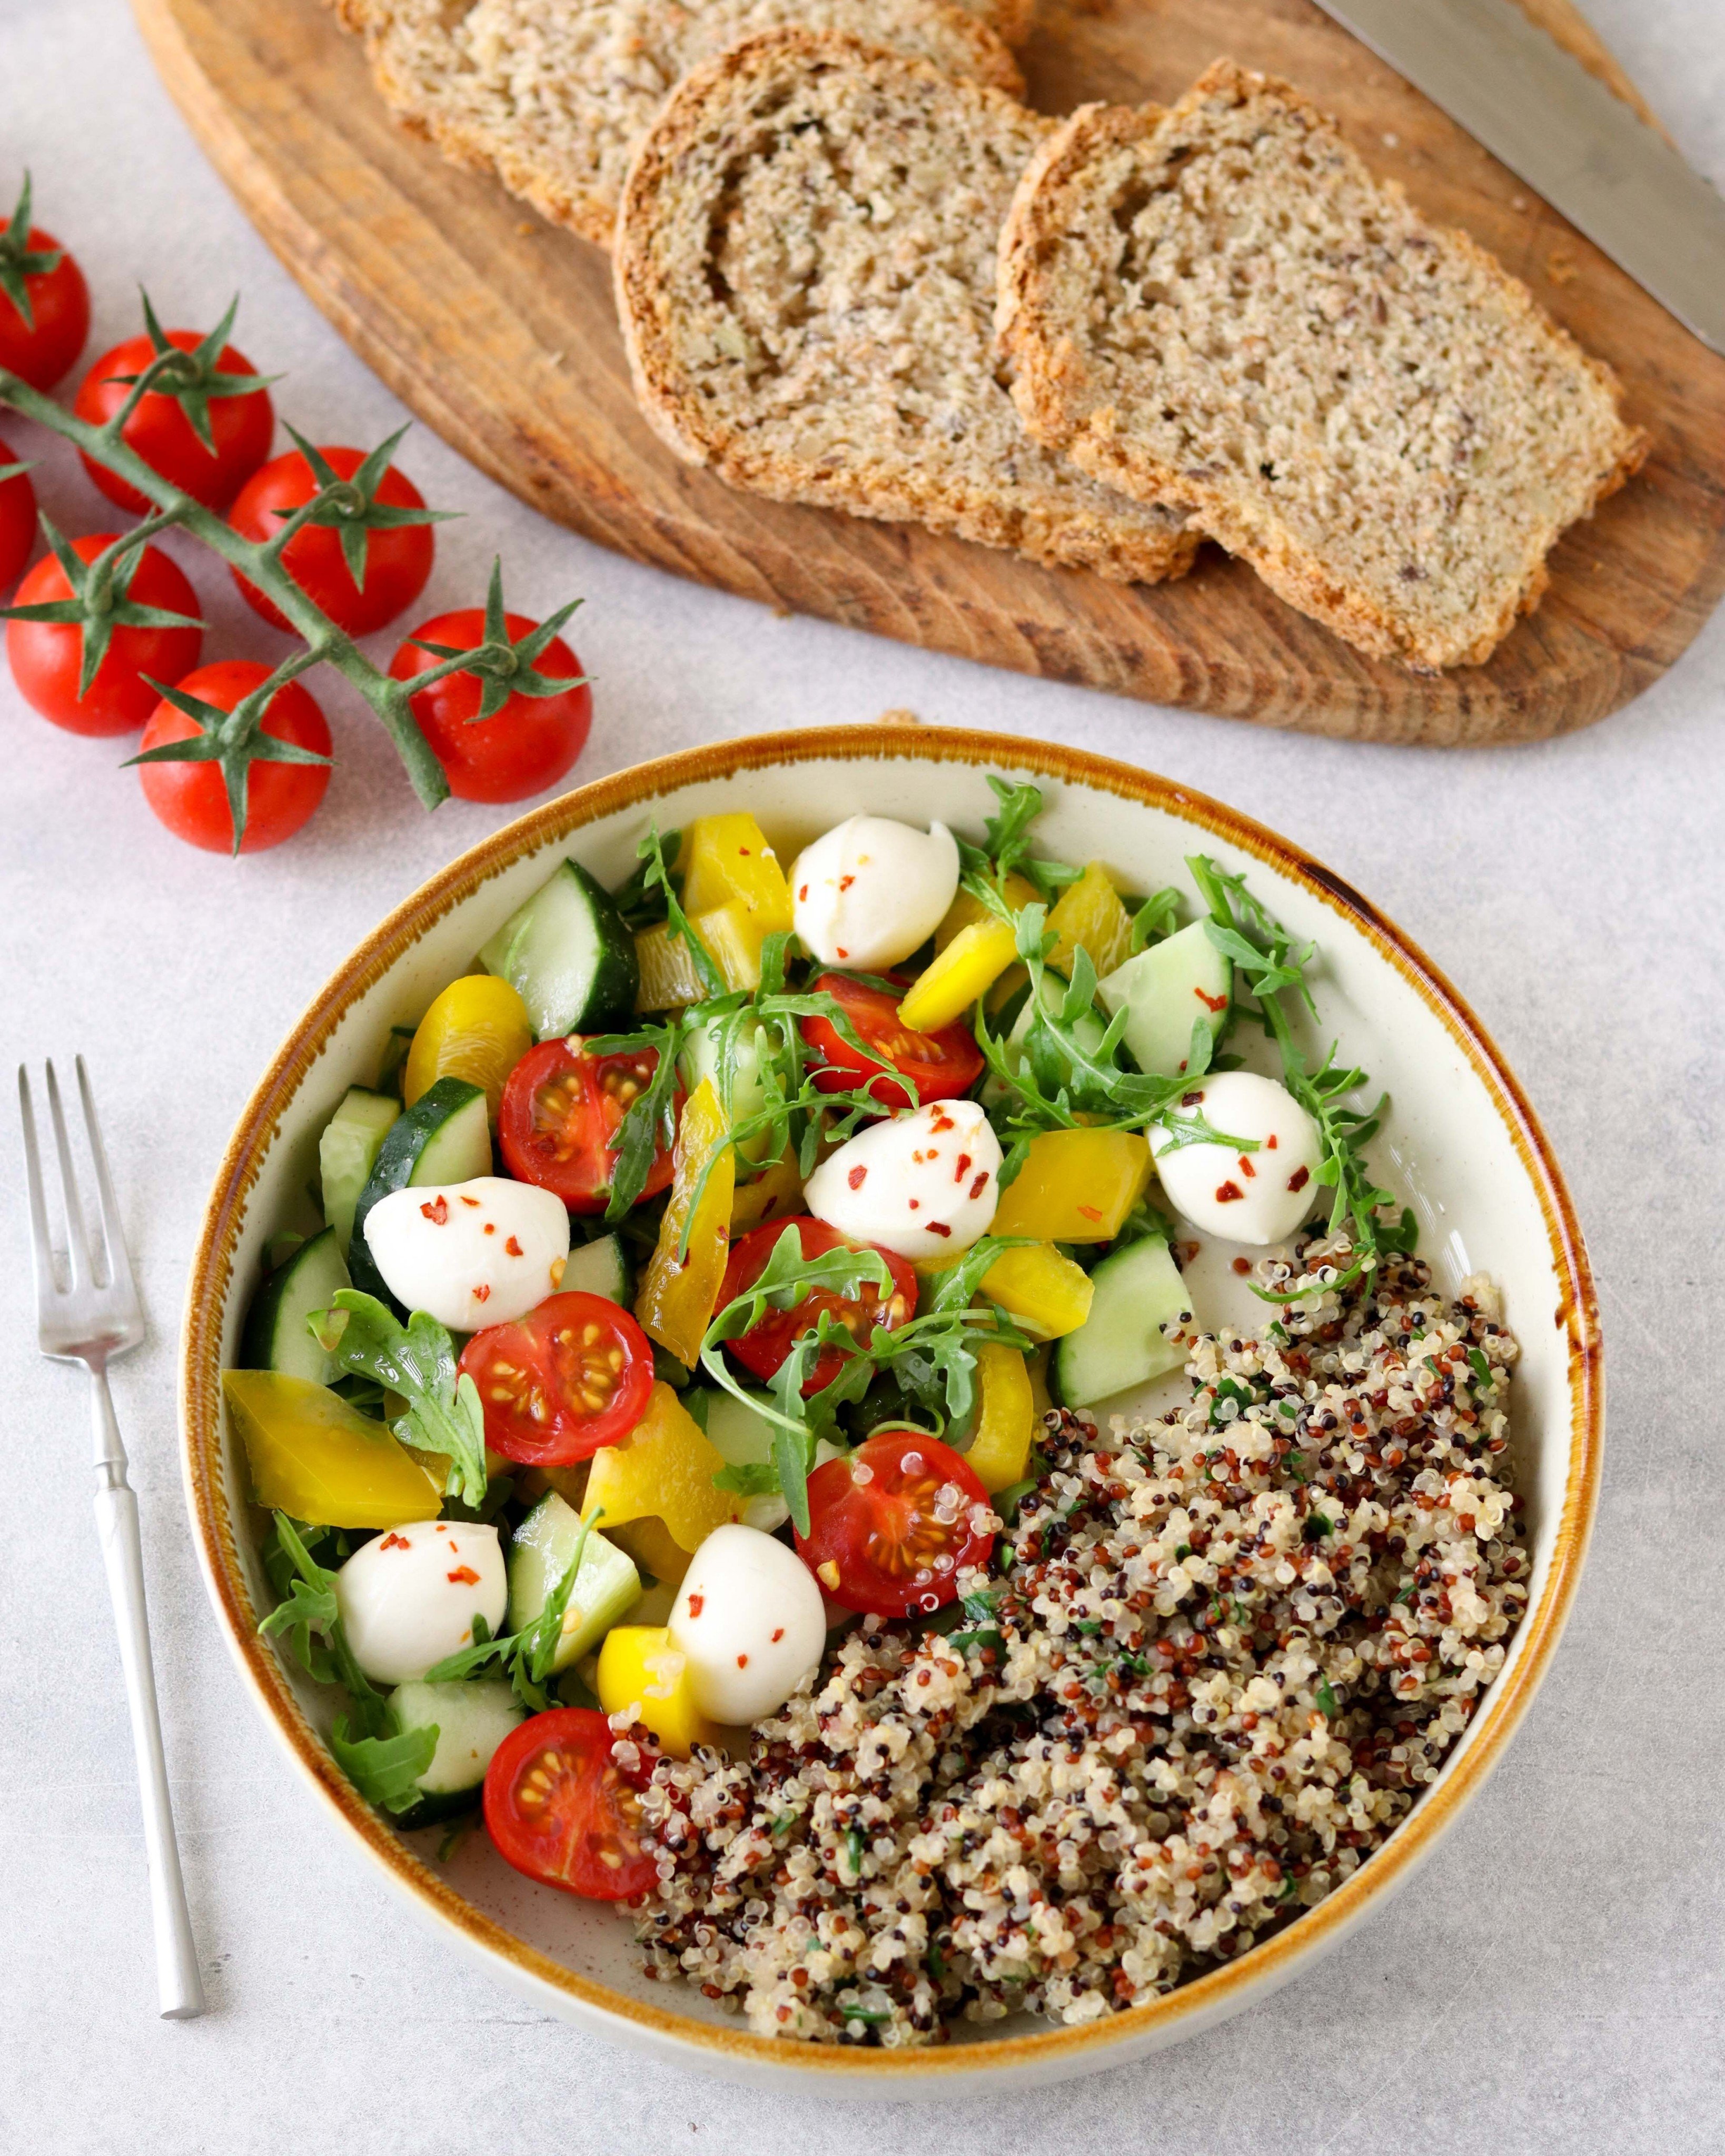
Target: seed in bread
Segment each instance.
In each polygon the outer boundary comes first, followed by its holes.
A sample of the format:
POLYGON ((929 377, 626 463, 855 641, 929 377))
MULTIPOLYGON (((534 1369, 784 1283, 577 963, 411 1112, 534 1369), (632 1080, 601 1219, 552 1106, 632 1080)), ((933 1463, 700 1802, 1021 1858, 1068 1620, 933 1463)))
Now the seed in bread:
POLYGON ((1176 502, 1289 601, 1365 651, 1427 670, 1481 662, 1546 588, 1545 557, 1562 531, 1627 479, 1645 455, 1645 438, 1620 415, 1616 378, 1548 317, 1530 294, 1469 237, 1424 219, 1396 187, 1375 180, 1326 116, 1289 85, 1219 61, 1167 113, 1090 105, 1071 115, 1045 143, 1019 185, 1001 243, 999 328, 1023 418, 1038 438, 1136 500, 1176 502))
POLYGON ((1050 125, 995 90, 946 78, 930 66, 841 38, 783 29, 738 45, 680 84, 641 143, 624 191, 614 264, 619 306, 637 393, 649 419, 677 454, 753 492, 950 531, 1047 563, 1090 567, 1122 582, 1183 574, 1197 546, 1179 515, 1127 501, 1029 439, 996 373, 991 341, 996 238, 1016 180, 1050 125))
MULTIPOLYGON (((994 0, 965 8, 949 0, 332 0, 340 19, 363 35, 377 85, 403 124, 430 139, 451 162, 495 176, 547 218, 608 246, 628 160, 658 105, 680 75, 742 38, 790 22, 857 34, 881 47, 906 51, 947 71, 1017 93, 1024 87, 1015 62, 993 27, 994 0)), ((998 0, 1003 21, 1023 28, 1027 0, 998 0)))

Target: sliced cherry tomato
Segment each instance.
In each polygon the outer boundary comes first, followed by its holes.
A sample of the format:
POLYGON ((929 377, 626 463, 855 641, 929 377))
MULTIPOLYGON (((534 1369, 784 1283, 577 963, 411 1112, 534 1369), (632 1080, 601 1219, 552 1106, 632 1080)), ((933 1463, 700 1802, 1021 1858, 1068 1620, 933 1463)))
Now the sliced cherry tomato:
MULTIPOLYGON (((155 814, 176 836, 203 850, 233 851, 233 821, 220 765, 213 761, 167 762, 138 765, 146 798, 155 814)), ((296 832, 316 810, 329 784, 329 766, 256 761, 250 764, 246 778, 246 820, 240 852, 251 853, 273 847, 296 832)), ((277 690, 264 716, 264 732, 326 756, 331 750, 331 730, 318 704, 296 680, 277 690)), ((202 668, 177 684, 182 692, 229 712, 273 670, 256 662, 223 661, 202 668)), ((190 717, 165 701, 159 703, 145 732, 140 750, 193 737, 199 730, 190 717)))
MULTIPOLYGON (((0 593, 13 584, 23 572, 33 547, 37 526, 37 500, 28 471, 0 480, 0 593)), ((0 470, 19 461, 4 441, 0 439, 0 470)))
POLYGON ((877 1434, 846 1458, 827 1461, 808 1478, 810 1533, 795 1537, 798 1552, 834 1600, 851 1609, 888 1617, 934 1611, 956 1597, 960 1570, 988 1562, 992 1536, 971 1526, 973 1510, 990 1503, 980 1481, 963 1455, 922 1432, 901 1429, 877 1434))
POLYGON ((910 1079, 915 1088, 915 1101, 907 1101, 903 1086, 880 1077, 868 1088, 873 1097, 896 1109, 965 1095, 982 1073, 984 1060, 967 1026, 957 1021, 932 1034, 911 1030, 900 1022, 900 998, 839 974, 828 973, 813 981, 813 991, 832 994, 871 1055, 860 1055, 827 1019, 814 1016, 801 1020, 802 1036, 829 1066, 814 1073, 816 1086, 827 1092, 860 1089, 871 1075, 891 1070, 910 1079))
POLYGON ((530 1878, 586 1898, 625 1902, 648 1892, 656 1882, 655 1862, 639 1843, 638 1792, 648 1779, 645 1770, 627 1774, 614 1758, 614 1738, 605 1716, 590 1708, 557 1708, 530 1717, 510 1732, 493 1756, 484 1783, 483 1810, 490 1840, 506 1861, 530 1878))
MULTIPOLYGON (((505 1085, 499 1127, 500 1144, 511 1175, 555 1192, 573 1213, 593 1214, 605 1209, 614 1169, 616 1136, 628 1108, 652 1079, 658 1060, 655 1050, 602 1056, 588 1054, 565 1040, 544 1040, 518 1063, 505 1085)), ((641 1195, 654 1196, 669 1185, 674 1168, 670 1148, 660 1142, 641 1195)))
MULTIPOLYGON (((115 626, 105 654, 85 696, 78 695, 83 661, 83 631, 76 622, 30 622, 14 619, 7 624, 7 657, 19 691, 37 712, 69 732, 87 736, 113 736, 144 726, 162 701, 151 681, 175 686, 198 662, 204 634, 198 626, 115 626)), ((128 581, 121 578, 126 601, 198 618, 199 604, 192 585, 172 560, 154 545, 146 545, 128 581)), ((18 606, 66 602, 73 589, 59 560, 50 553, 28 572, 13 600, 18 606)), ((73 553, 83 562, 92 562, 112 543, 116 534, 95 534, 71 542, 73 553)))
MULTIPOLYGON (((338 628, 356 637, 382 628, 417 600, 429 576, 435 551, 429 522, 367 529, 362 585, 357 585, 347 566, 339 530, 322 524, 306 524, 288 542, 280 560, 290 578, 338 628)), ((304 454, 296 450, 275 459, 251 475, 233 506, 228 521, 244 537, 264 543, 278 533, 285 517, 321 491, 321 483, 304 454)), ((386 509, 424 510, 424 498, 410 480, 392 465, 382 472, 372 499, 386 509)), ((341 480, 352 480, 366 459, 366 453, 352 446, 323 445, 318 452, 341 480)), ((286 630, 290 625, 278 608, 236 570, 234 579, 245 599, 272 626, 286 630)))
MULTIPOLYGON (((788 1355, 796 1339, 816 1326, 822 1311, 831 1312, 855 1336, 864 1341, 878 1324, 896 1328, 915 1315, 917 1296, 916 1275, 908 1261, 876 1245, 854 1243, 824 1222, 805 1216, 765 1223, 742 1236, 732 1248, 716 1307, 721 1309, 746 1291, 764 1269, 773 1248, 788 1226, 797 1228, 805 1260, 839 1247, 874 1250, 886 1261, 893 1285, 886 1299, 872 1285, 865 1285, 858 1298, 847 1298, 819 1288, 788 1309, 768 1311, 752 1328, 727 1343, 739 1362, 764 1381, 770 1381, 788 1355)), ((844 1358, 830 1349, 819 1358, 802 1389, 806 1396, 820 1389, 837 1377, 844 1358)))
MULTIPOLYGON (((572 680, 570 689, 547 696, 513 695, 490 719, 476 721, 483 686, 478 675, 464 672, 446 676, 412 699, 412 711, 458 798, 478 802, 511 803, 543 792, 567 773, 586 743, 592 721, 592 696, 576 654, 559 638, 553 638, 532 662, 533 671, 548 679, 572 680)), ((412 634, 422 642, 457 650, 472 649, 486 640, 485 609, 471 608, 447 613, 423 624, 412 634)), ((393 679, 408 681, 441 663, 436 654, 408 641, 397 651, 390 670, 393 679)), ((511 612, 504 617, 511 644, 533 634, 538 624, 511 612)))
MULTIPOLYGON (((259 388, 241 394, 209 396, 206 407, 213 452, 203 442, 177 398, 165 393, 147 393, 125 424, 123 439, 153 470, 211 509, 223 509, 268 454, 275 429, 274 408, 267 390, 259 388)), ((75 415, 93 425, 103 425, 117 413, 131 393, 131 382, 119 377, 139 375, 157 357, 157 349, 149 335, 141 334, 116 345, 89 368, 74 399, 75 415)), ((85 455, 83 461, 92 480, 108 498, 131 513, 144 513, 154 506, 140 491, 85 455)), ((220 376, 249 377, 256 372, 239 348, 225 343, 214 357, 214 369, 220 376)), ((182 352, 194 352, 203 341, 195 331, 167 331, 167 342, 182 352)))
POLYGON ((3 289, 0 289, 0 367, 11 371, 40 391, 48 392, 69 369, 85 345, 90 322, 87 286, 76 262, 52 234, 29 223, 28 181, 20 202, 18 220, 0 218, 0 254, 21 276, 28 305, 28 318, 3 289), (22 247, 14 237, 18 221, 26 228, 22 247))
POLYGON ((579 1291, 553 1295, 522 1319, 485 1329, 470 1340, 460 1358, 460 1368, 473 1376, 483 1405, 487 1445, 512 1460, 536 1466, 567 1466, 629 1434, 646 1410, 655 1378, 651 1344, 629 1312, 603 1297, 579 1291))

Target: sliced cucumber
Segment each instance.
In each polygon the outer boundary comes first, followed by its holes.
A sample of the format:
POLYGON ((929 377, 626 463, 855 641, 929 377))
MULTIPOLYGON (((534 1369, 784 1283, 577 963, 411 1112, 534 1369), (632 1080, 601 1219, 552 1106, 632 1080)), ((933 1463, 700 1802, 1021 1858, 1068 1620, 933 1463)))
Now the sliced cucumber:
POLYGON ((311 1335, 305 1320, 311 1312, 329 1308, 335 1293, 350 1285, 349 1270, 340 1250, 336 1228, 329 1226, 304 1243, 266 1278, 251 1303, 242 1341, 240 1368, 277 1372, 326 1386, 336 1374, 336 1366, 311 1335))
MULTIPOLYGON (((508 1589, 507 1630, 517 1633, 539 1617, 574 1553, 582 1530, 579 1515, 554 1491, 546 1495, 516 1529, 507 1557, 508 1589)), ((562 1637, 551 1666, 554 1672, 565 1669, 587 1654, 639 1598, 643 1583, 630 1558, 598 1532, 589 1532, 564 1614, 562 1637)))
MULTIPOLYGON (((772 1460, 774 1425, 752 1405, 746 1405, 728 1391, 715 1388, 702 1394, 706 1411, 705 1430, 709 1441, 730 1466, 764 1465, 772 1460)), ((751 1395, 764 1405, 771 1405, 771 1394, 762 1389, 751 1395)))
POLYGON ((398 1107, 403 1091, 406 1062, 417 1028, 409 1026, 393 1026, 386 1044, 375 1091, 394 1097, 398 1107))
POLYGON ((353 1286, 393 1306, 393 1300, 366 1245, 363 1224, 372 1206, 382 1197, 404 1187, 461 1183, 491 1173, 492 1161, 486 1098, 483 1090, 458 1077, 441 1077, 393 1122, 378 1152, 375 1164, 356 1207, 348 1260, 353 1286))
POLYGON ((1111 1017, 1123 1006, 1129 1010, 1122 1040, 1141 1070, 1153 1075, 1175 1076, 1188 1066, 1195 1020, 1204 1020, 1214 1035, 1219 1031, 1226 1014, 1232 984, 1232 964, 1209 939, 1204 922, 1197 922, 1135 955, 1099 983, 1097 1000, 1111 1017))
MULTIPOLYGON (((1027 990, 1004 1041, 1004 1050, 1009 1067, 1017 1073, 1028 1060, 1029 1036, 1036 1014, 1036 1002, 1027 990)), ((1099 1048, 1106 1033, 1106 1024, 1092 1013, 1081 1014, 1072 1029, 1081 1046, 1091 1052, 1099 1048)), ((1051 1016, 1060 1011, 1065 992, 1065 984, 1045 976, 1040 986, 1040 1007, 1051 1016)), ((1009 1090, 1000 1080, 991 1075, 985 1084, 981 1097, 985 1106, 995 1106, 1009 1090)), ((1065 1082, 1070 1074, 1067 1057, 1055 1050, 1058 1062, 1057 1082, 1065 1082)))
MULTIPOLYGON (((767 1106, 767 1094, 760 1073, 765 1029, 757 1023, 745 1020, 742 1024, 716 1018, 708 1019, 689 1034, 680 1053, 679 1067, 686 1091, 692 1094, 704 1080, 710 1078, 728 1121, 732 1126, 754 1116, 767 1106)), ((773 1142, 771 1128, 764 1128, 737 1145, 735 1151, 750 1162, 762 1160, 773 1142)))
POLYGON ((634 937, 603 888, 580 865, 566 860, 546 885, 483 947, 479 957, 488 970, 508 981, 523 998, 536 1037, 541 1040, 620 1024, 632 1017, 639 982, 634 937))
POLYGON ((625 1306, 632 1306, 634 1289, 634 1271, 619 1237, 613 1233, 571 1249, 560 1286, 563 1291, 580 1291, 597 1295, 625 1306))
POLYGON ((421 1804, 395 1820, 396 1825, 411 1828, 462 1809, 476 1796, 495 1752, 524 1717, 525 1711, 507 1680, 492 1677, 435 1683, 415 1681, 402 1684, 390 1695, 388 1705, 401 1735, 429 1728, 436 1732, 436 1748, 427 1771, 418 1779, 421 1804))
POLYGON ((386 1136, 402 1112, 398 1096, 356 1087, 350 1089, 321 1136, 319 1154, 324 1218, 336 1235, 338 1249, 345 1257, 351 1242, 356 1208, 373 1171, 386 1136))
POLYGON ((1144 1383, 1180 1367, 1187 1358, 1187 1345, 1169 1337, 1169 1331, 1191 1321, 1190 1294, 1162 1236, 1147 1236, 1109 1255, 1091 1274, 1094 1291, 1090 1314, 1084 1325, 1057 1342, 1052 1372, 1059 1396, 1068 1407, 1085 1406, 1144 1383))

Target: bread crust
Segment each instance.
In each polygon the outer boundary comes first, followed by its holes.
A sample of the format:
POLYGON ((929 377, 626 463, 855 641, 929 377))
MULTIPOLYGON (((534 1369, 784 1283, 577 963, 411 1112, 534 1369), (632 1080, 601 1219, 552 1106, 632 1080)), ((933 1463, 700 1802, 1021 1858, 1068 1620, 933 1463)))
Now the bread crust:
POLYGON ((1467 234, 1420 221, 1398 187, 1370 178, 1327 115, 1293 87, 1221 59, 1167 113, 1090 104, 1072 113, 1045 141, 1021 178, 1001 234, 996 334, 1014 369, 1013 393, 1029 429, 1101 480, 1139 499, 1179 504, 1210 536, 1248 561, 1278 594, 1366 652, 1425 671, 1484 662, 1518 617, 1537 605, 1548 582, 1546 557, 1562 530, 1620 486, 1645 459, 1648 438, 1621 417, 1618 379, 1548 316, 1531 294, 1467 234), (1445 274, 1471 282, 1500 312, 1503 329, 1578 384, 1578 395, 1596 407, 1586 468, 1556 514, 1514 536, 1518 556, 1461 622, 1430 623, 1340 569, 1335 557, 1279 510, 1273 493, 1236 473, 1179 463, 1158 452, 1133 415, 1181 391, 1147 362, 1129 401, 1097 360, 1096 322, 1108 300, 1103 266, 1073 269, 1085 217, 1125 172, 1147 193, 1174 192, 1208 116, 1255 101, 1318 140, 1315 148, 1375 189, 1386 218, 1418 234, 1409 244, 1438 249, 1445 274))

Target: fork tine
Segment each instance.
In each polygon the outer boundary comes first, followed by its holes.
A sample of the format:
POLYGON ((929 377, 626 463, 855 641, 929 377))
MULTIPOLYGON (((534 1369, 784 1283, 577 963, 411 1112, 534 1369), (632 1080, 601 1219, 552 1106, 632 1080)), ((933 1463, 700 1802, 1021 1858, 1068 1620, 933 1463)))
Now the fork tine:
POLYGON ((45 1064, 47 1091, 62 1179, 69 1282, 69 1288, 77 1287, 81 1275, 86 1283, 95 1285, 95 1274, 54 1066, 51 1060, 45 1064))
POLYGON ((28 1067, 21 1064, 18 1071, 20 1117, 23 1129, 32 1237, 33 1260, 39 1304, 44 1310, 49 1300, 59 1292, 52 1245, 49 1237, 40 1165, 40 1155, 28 1067))
POLYGON ((90 1148, 97 1185, 100 1225, 109 1285, 135 1295, 136 1291, 118 1208, 84 1058, 80 1055, 75 1057, 74 1065, 90 1148))

